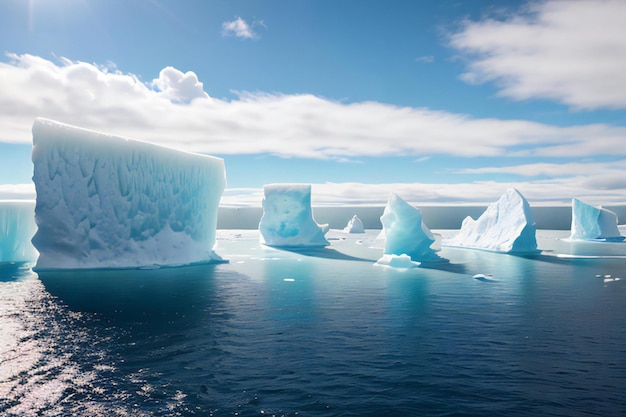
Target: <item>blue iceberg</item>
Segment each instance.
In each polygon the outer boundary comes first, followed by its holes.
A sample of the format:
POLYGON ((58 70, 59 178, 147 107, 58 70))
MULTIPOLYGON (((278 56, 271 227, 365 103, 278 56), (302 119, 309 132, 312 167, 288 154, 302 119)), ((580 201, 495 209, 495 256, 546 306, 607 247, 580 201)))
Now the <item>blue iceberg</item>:
POLYGON ((303 184, 269 184, 264 186, 263 214, 259 224, 260 240, 262 244, 279 247, 323 247, 330 244, 324 235, 328 232, 328 225, 320 225, 316 223, 313 217, 311 205, 311 185, 303 184))
POLYGON ((183 265, 221 260, 214 252, 218 204, 225 186, 225 171, 222 159, 204 155, 188 153, 148 143, 91 131, 43 119, 37 119, 33 126, 33 146, 32 155, 36 193, 35 219, 39 228, 31 241, 39 252, 36 269, 133 268, 141 267, 183 265))
POLYGON ((570 240, 595 240, 618 241, 625 240, 618 228, 618 222, 617 215, 612 211, 599 207, 595 207, 585 203, 575 197, 572 201, 572 219, 570 240))
MULTIPOLYGON (((398 195, 392 193, 381 217, 383 228, 382 234, 385 238, 384 251, 384 255, 400 256, 407 255, 413 261, 419 262, 428 261, 442 260, 431 247, 436 238, 424 223, 422 217, 421 211, 417 208, 412 206, 403 200, 398 195)), ((389 257, 383 257, 380 262, 389 265, 394 265, 394 260, 389 257)))
POLYGON ((364 225, 363 224, 360 218, 356 215, 354 215, 349 221, 344 229, 344 232, 357 234, 358 233, 365 233, 364 225))
POLYGON ((28 262, 37 260, 37 252, 31 242, 31 240, 36 230, 36 226, 34 216, 34 211, 35 205, 34 201, 8 201, 0 201, 0 262, 28 262))

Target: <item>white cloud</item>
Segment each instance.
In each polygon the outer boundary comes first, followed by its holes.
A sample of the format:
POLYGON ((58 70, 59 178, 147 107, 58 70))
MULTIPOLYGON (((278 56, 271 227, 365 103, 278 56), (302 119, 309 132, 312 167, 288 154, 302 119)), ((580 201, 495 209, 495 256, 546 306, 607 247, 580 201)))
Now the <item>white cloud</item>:
POLYGON ((458 32, 451 35, 450 40, 452 46, 465 54, 469 61, 467 72, 461 78, 470 83, 481 83, 493 81, 500 87, 500 94, 518 100, 538 98, 555 100, 577 109, 626 109, 626 23, 626 2, 622 0, 548 0, 531 3, 505 20, 491 18, 466 22, 458 32))
POLYGON ((524 177, 539 177, 543 176, 556 177, 560 177, 584 175, 591 177, 596 176, 599 172, 603 175, 623 175, 626 171, 626 160, 621 160, 612 162, 577 162, 555 163, 536 163, 495 167, 484 167, 455 170, 455 173, 462 174, 512 174, 524 177))
MULTIPOLYGON (((395 183, 377 184, 355 183, 322 183, 312 184, 312 202, 313 206, 362 205, 384 206, 389 196, 393 192, 417 206, 445 204, 455 205, 464 204, 486 204, 496 201, 510 187, 517 188, 529 201, 530 205, 569 205, 573 197, 581 197, 591 204, 623 204, 626 191, 626 181, 623 177, 596 175, 590 177, 582 176, 536 181, 514 181, 506 182, 484 181, 436 184, 430 183, 395 183)), ((232 188, 226 190, 221 200, 221 206, 260 206, 263 196, 263 190, 259 188, 232 188)))
POLYGON ((435 57, 431 55, 426 55, 424 56, 420 56, 415 59, 416 62, 427 63, 434 63, 435 59, 435 57))
MULTIPOLYGON (((257 35, 252 28, 245 20, 240 17, 236 17, 236 19, 232 21, 227 21, 222 23, 222 36, 234 36, 240 38, 248 39, 252 39, 257 38, 257 35)), ((265 26, 264 21, 260 21, 264 28, 265 26)))
POLYGON ((164 96, 175 102, 187 103, 196 98, 209 98, 208 94, 203 89, 203 84, 198 79, 196 74, 191 71, 185 73, 169 66, 160 71, 159 78, 153 80, 152 85, 156 87, 162 92, 164 96))
POLYGON ((31 124, 36 117, 44 117, 87 128, 135 138, 193 151, 213 154, 268 153, 283 156, 343 160, 363 156, 397 156, 452 155, 468 157, 483 156, 514 156, 518 155, 586 157, 597 155, 626 155, 623 139, 626 135, 626 128, 602 124, 562 127, 520 120, 476 119, 468 116, 423 108, 401 107, 376 102, 342 103, 311 95, 252 94, 243 93, 235 100, 208 99, 194 73, 183 73, 171 67, 164 69, 155 83, 160 85, 157 90, 134 75, 81 62, 73 62, 64 58, 59 64, 36 56, 10 54, 8 63, 0 63, 0 142, 31 143, 31 124))
POLYGON ((28 184, 0 184, 0 200, 34 200, 36 196, 34 183, 30 183, 28 184))

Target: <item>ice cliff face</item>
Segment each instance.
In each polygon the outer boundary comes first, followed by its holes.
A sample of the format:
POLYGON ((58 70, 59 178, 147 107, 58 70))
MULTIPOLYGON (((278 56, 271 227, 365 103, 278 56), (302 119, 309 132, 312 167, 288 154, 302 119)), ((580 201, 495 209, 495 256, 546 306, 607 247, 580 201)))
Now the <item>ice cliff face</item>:
POLYGON ((391 194, 386 207, 381 218, 385 240, 384 251, 384 255, 408 255, 412 261, 420 262, 424 261, 441 260, 430 247, 436 239, 423 221, 421 211, 407 203, 395 194, 391 194))
POLYGON ((311 206, 311 186, 304 184, 270 184, 264 186, 263 215, 259 224, 260 239, 262 244, 280 247, 294 247, 326 246, 330 243, 325 239, 325 234, 328 230, 328 225, 318 225, 313 218, 311 206))
POLYGON ((33 145, 34 181, 37 193, 35 215, 38 229, 32 241, 40 253, 36 269, 110 268, 129 268, 155 265, 176 265, 210 261, 218 258, 212 250, 215 243, 217 212, 220 198, 225 186, 225 171, 222 159, 179 151, 129 139, 86 130, 38 118, 33 124, 33 145))
POLYGON ((612 211, 599 207, 595 207, 585 203, 575 197, 572 201, 572 217, 571 234, 570 239, 575 240, 622 240, 625 238, 619 232, 617 215, 612 211))
POLYGON ((0 201, 0 262, 22 262, 35 261, 37 258, 37 252, 31 242, 36 229, 34 214, 35 203, 32 201, 0 201))
POLYGON ((496 202, 489 205, 487 209, 477 220, 467 217, 463 222, 459 233, 452 238, 444 241, 445 245, 456 246, 510 253, 530 253, 537 252, 536 229, 531 209, 529 204, 519 191, 511 188, 496 202))

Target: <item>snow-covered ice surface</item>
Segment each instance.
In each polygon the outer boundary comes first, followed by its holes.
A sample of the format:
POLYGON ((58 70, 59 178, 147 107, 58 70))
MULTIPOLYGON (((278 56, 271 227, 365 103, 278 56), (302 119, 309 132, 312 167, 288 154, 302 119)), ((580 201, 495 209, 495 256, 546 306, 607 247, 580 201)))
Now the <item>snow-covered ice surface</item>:
POLYGON ((489 205, 485 212, 476 220, 468 217, 463 221, 460 231, 455 235, 442 241, 444 245, 508 253, 537 253, 536 228, 531 209, 529 204, 519 191, 511 188, 496 202, 489 205))
POLYGON ((572 222, 570 240, 593 240, 620 241, 624 239, 618 228, 618 222, 617 215, 611 211, 601 207, 595 207, 585 203, 575 197, 572 201, 572 222))
POLYGON ((360 218, 356 215, 354 215, 349 221, 344 229, 345 232, 350 233, 365 233, 364 227, 362 222, 360 218))
POLYGON ((35 201, 4 200, 0 200, 0 262, 22 262, 35 261, 37 258, 37 252, 31 242, 31 240, 36 230, 34 215, 35 201))
POLYGON ((33 126, 33 147, 34 181, 37 194, 35 216, 38 228, 32 242, 40 253, 36 269, 128 268, 183 265, 221 260, 212 250, 215 242, 217 210, 225 184, 225 172, 223 159, 183 152, 121 137, 91 131, 43 119, 37 119, 33 126))
POLYGON ((420 262, 427 261, 443 261, 430 246, 437 240, 434 235, 423 222, 421 211, 417 208, 412 206, 395 194, 391 193, 387 205, 381 217, 381 222, 383 226, 383 231, 381 237, 384 235, 384 255, 408 255, 412 261, 420 262))
POLYGON ((269 184, 264 186, 263 215, 259 223, 259 230, 261 243, 269 246, 286 247, 309 247, 314 246, 321 247, 329 245, 324 235, 329 231, 328 225, 320 225, 315 222, 311 207, 311 185, 303 184, 269 184))

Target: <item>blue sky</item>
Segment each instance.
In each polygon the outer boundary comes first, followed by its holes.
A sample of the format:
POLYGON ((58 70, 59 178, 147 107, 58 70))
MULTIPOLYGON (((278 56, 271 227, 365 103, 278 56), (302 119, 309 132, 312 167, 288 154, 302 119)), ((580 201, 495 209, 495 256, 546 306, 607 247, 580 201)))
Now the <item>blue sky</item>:
POLYGON ((508 187, 516 187, 534 204, 568 203, 573 196, 595 204, 626 203, 626 26, 626 2, 617 0, 561 1, 331 1, 5 0, 0 3, 0 151, 0 198, 31 198, 30 128, 35 117, 45 117, 75 125, 225 158, 228 181, 223 204, 260 204, 262 185, 274 182, 313 183, 313 203, 384 203, 390 191, 415 204, 488 202, 496 200, 508 187))

